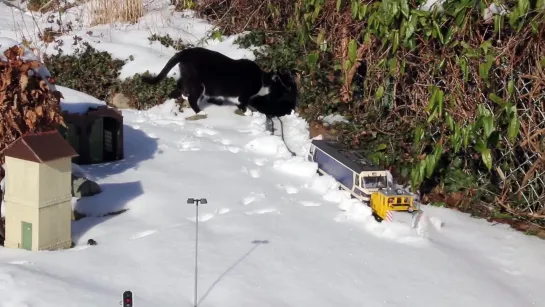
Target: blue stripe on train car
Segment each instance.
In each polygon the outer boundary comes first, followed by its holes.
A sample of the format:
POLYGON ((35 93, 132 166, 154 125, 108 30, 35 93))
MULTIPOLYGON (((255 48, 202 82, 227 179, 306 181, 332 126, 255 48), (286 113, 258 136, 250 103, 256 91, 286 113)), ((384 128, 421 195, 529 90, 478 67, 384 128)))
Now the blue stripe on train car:
POLYGON ((323 151, 316 147, 315 152, 314 161, 318 163, 319 168, 336 179, 338 181, 349 189, 353 189, 353 171, 328 155, 323 152, 323 151))

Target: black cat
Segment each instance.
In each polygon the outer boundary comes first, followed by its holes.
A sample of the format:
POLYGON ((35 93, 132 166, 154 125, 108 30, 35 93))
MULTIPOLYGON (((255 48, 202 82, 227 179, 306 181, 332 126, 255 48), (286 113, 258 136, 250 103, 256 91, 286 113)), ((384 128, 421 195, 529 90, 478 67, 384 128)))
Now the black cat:
POLYGON ((249 106, 259 112, 267 116, 268 118, 279 117, 291 114, 298 106, 299 99, 297 85, 295 79, 291 74, 283 72, 278 72, 276 75, 276 81, 271 84, 269 88, 269 94, 261 96, 255 96, 250 99, 249 106))
POLYGON ((170 94, 170 98, 177 98, 181 96, 188 100, 191 107, 196 114, 187 119, 197 119, 206 118, 207 114, 198 107, 199 100, 206 99, 213 103, 221 105, 223 100, 228 100, 238 105, 236 113, 240 115, 248 114, 247 107, 251 98, 268 95, 272 90, 280 92, 272 94, 280 97, 285 90, 277 74, 273 72, 265 72, 253 61, 246 59, 233 59, 218 52, 199 47, 191 47, 183 50, 175 54, 167 63, 158 75, 154 77, 146 76, 142 77, 143 82, 154 85, 160 82, 177 63, 180 70, 180 77, 177 83, 177 88, 170 94))
POLYGON ((250 99, 249 106, 267 117, 267 125, 271 126, 267 129, 270 129, 271 135, 274 134, 274 125, 273 118, 275 117, 279 120, 281 127, 281 133, 282 139, 288 150, 294 157, 295 154, 286 143, 284 138, 283 123, 280 117, 291 114, 299 105, 299 95, 296 82, 292 74, 279 72, 277 75, 277 82, 272 83, 270 87, 270 94, 263 96, 256 96, 250 99))

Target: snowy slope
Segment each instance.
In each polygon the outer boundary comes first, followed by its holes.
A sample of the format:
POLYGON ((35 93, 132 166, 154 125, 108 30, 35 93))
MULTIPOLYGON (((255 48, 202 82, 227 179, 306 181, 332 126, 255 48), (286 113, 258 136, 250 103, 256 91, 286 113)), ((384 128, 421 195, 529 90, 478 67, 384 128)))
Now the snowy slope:
MULTIPOLYGON (((74 237, 77 247, 68 251, 40 252, 0 249, 0 292, 3 306, 69 306, 77 301, 79 306, 104 306, 116 304, 123 290, 132 289, 138 306, 190 306, 192 299, 195 206, 185 204, 188 197, 206 197, 209 203, 200 207, 200 306, 440 306, 540 306, 544 297, 542 288, 545 271, 541 260, 545 255, 543 242, 500 226, 494 226, 447 209, 425 208, 427 212, 442 219, 446 226, 426 239, 421 238, 405 224, 376 223, 361 206, 359 214, 340 211, 336 203, 323 199, 326 193, 330 198, 335 191, 324 188, 327 177, 319 177, 304 169, 308 166, 274 154, 256 154, 246 148, 248 144, 262 142, 272 149, 281 143, 260 132, 264 121, 262 117, 243 118, 233 114, 234 107, 208 106, 209 119, 192 123, 170 114, 168 102, 160 108, 146 112, 124 111, 126 125, 126 159, 122 162, 85 167, 102 185, 104 193, 79 201, 78 210, 97 215, 129 207, 127 212, 109 218, 91 217, 74 223, 74 237), (278 167, 290 161, 302 171, 298 176, 278 167), (87 247, 88 238, 94 238, 99 245, 87 247), (339 214, 347 215, 348 219, 338 218, 339 214)), ((296 137, 305 132, 305 125, 296 117, 285 118, 288 144, 297 144, 296 137)))
MULTIPOLYGON (((429 227, 429 236, 420 236, 404 221, 378 224, 371 216, 369 209, 336 189, 330 177, 316 175, 316 165, 289 155, 279 136, 271 136, 264 132, 264 117, 257 113, 250 117, 234 115, 235 106, 205 106, 209 118, 197 121, 185 121, 185 117, 194 113, 189 109, 177 114, 171 100, 149 111, 124 110, 125 159, 119 162, 81 167, 102 185, 103 193, 79 201, 76 209, 92 216, 73 223, 73 237, 76 247, 65 251, 37 252, 0 248, 0 306, 118 306, 123 290, 133 290, 136 306, 193 306, 195 206, 186 204, 188 197, 207 198, 208 204, 199 206, 199 306, 276 306, 332 307, 337 306, 506 306, 544 306, 545 296, 542 287, 545 281, 545 242, 499 225, 495 225, 446 209, 423 206, 426 213, 444 222, 444 228, 429 227), (119 215, 100 217, 104 214, 122 209, 130 209, 119 215), (90 237, 99 243, 95 246, 85 245, 90 237)), ((129 39, 131 34, 142 35, 139 29, 129 29, 110 45, 112 53, 123 46, 123 39, 141 47, 142 58, 136 57, 133 69, 160 69, 172 52, 145 46, 145 40, 129 39), (146 66, 140 60, 153 53, 158 57, 146 66)), ((296 115, 283 117, 287 144, 300 156, 309 146, 308 124, 296 115)), ((214 47, 241 58, 250 52, 231 47, 229 38, 214 47)), ((0 16, 7 16, 11 12, 0 4, 0 16)), ((179 18, 178 22, 189 24, 192 19, 179 18)), ((202 21, 194 20, 193 24, 204 25, 202 21)))

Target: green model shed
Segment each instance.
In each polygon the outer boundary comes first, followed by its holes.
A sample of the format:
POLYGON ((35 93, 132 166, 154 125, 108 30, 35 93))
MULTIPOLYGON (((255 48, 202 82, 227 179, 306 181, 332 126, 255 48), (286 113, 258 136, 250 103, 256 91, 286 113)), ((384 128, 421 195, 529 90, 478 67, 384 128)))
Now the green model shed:
POLYGON ((101 163, 109 162, 123 159, 123 118, 121 112, 113 108, 106 106, 101 106, 94 108, 89 108, 87 112, 83 114, 77 113, 70 113, 65 110, 62 114, 67 128, 62 127, 58 130, 61 134, 77 152, 79 156, 73 158, 73 163, 81 165, 101 163))

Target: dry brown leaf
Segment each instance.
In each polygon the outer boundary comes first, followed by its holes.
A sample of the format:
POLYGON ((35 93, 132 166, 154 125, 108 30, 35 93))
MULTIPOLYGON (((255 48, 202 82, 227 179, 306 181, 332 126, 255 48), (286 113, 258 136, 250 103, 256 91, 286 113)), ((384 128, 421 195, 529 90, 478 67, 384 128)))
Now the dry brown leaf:
POLYGON ((44 131, 50 129, 55 129, 59 124, 65 126, 59 107, 59 95, 50 91, 46 81, 35 72, 30 77, 28 71, 31 69, 37 69, 42 65, 37 61, 29 61, 25 63, 20 57, 26 49, 15 45, 4 52, 8 60, 0 63, 0 148, 4 148, 25 133, 36 131, 44 131))
POLYGON ((40 94, 38 90, 36 89, 35 89, 31 91, 31 95, 34 100, 37 100, 40 94))
POLYGON ((21 100, 20 101, 22 105, 28 105, 30 103, 28 99, 28 95, 25 93, 24 92, 21 96, 21 100))
POLYGON ((27 129, 33 131, 35 128, 34 122, 31 122, 33 121, 27 118, 25 121, 25 122, 27 129))
POLYGON ((10 127, 16 131, 21 134, 22 132, 21 130, 15 121, 15 120, 11 112, 8 112, 5 117, 6 121, 9 125, 9 127, 10 127))
POLYGON ((65 99, 65 98, 62 93, 63 92, 61 92, 57 90, 58 91, 54 91, 53 94, 56 99, 57 97, 58 102, 56 103, 60 102, 61 98, 64 99, 65 99))
POLYGON ((13 98, 13 102, 12 109, 15 110, 17 109, 18 105, 18 94, 15 94, 13 98))
POLYGON ((13 64, 12 67, 20 67, 23 63, 23 61, 19 59, 15 59, 17 60, 13 60, 13 64))
POLYGON ((40 117, 42 117, 44 113, 43 111, 43 107, 40 105, 38 105, 35 110, 36 115, 40 117))
POLYGON ((30 63, 29 61, 30 67, 30 68, 35 69, 39 69, 41 67, 41 63, 37 61, 31 61, 30 63))
POLYGON ((5 91, 10 84, 11 82, 11 71, 9 70, 2 75, 2 85, 0 88, 0 90, 5 91))
POLYGON ((36 122, 37 118, 36 113, 32 110, 28 110, 25 112, 25 116, 28 120, 29 118, 33 123, 36 122))
POLYGON ((20 57, 24 54, 24 48, 20 46, 17 46, 17 56, 20 57))
POLYGON ((22 73, 26 73, 28 72, 30 68, 30 64, 28 63, 24 63, 20 66, 19 66, 18 70, 22 73))
POLYGON ((24 91, 26 88, 28 84, 28 82, 29 80, 27 75, 21 75, 19 80, 19 84, 22 91, 24 91))
POLYGON ((42 91, 46 91, 48 90, 48 86, 46 82, 42 79, 41 79, 39 83, 39 86, 42 91))

